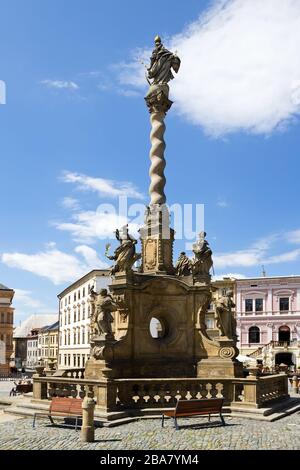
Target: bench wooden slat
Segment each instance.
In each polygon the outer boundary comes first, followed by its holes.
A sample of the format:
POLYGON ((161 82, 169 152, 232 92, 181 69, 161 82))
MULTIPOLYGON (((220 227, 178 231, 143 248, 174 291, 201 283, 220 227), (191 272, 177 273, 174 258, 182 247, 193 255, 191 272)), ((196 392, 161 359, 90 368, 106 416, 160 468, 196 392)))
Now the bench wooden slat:
POLYGON ((209 399, 202 399, 182 400, 178 400, 175 410, 164 411, 162 415, 162 427, 164 423, 164 416, 166 416, 174 418, 175 424, 176 429, 178 429, 177 421, 177 417, 186 417, 195 416, 206 415, 219 414, 223 425, 225 425, 224 419, 222 415, 223 398, 213 398, 209 399))
POLYGON ((192 399, 194 400, 179 400, 177 403, 176 409, 176 413, 181 412, 181 410, 187 412, 191 411, 204 410, 214 409, 214 410, 218 411, 222 409, 223 401, 223 399, 204 399, 196 400, 192 399))
POLYGON ((51 420, 51 417, 76 417, 76 429, 77 427, 77 418, 82 416, 82 404, 83 400, 74 398, 64 397, 53 397, 48 412, 41 412, 35 413, 33 424, 33 428, 35 424, 35 418, 38 416, 48 416, 51 420))

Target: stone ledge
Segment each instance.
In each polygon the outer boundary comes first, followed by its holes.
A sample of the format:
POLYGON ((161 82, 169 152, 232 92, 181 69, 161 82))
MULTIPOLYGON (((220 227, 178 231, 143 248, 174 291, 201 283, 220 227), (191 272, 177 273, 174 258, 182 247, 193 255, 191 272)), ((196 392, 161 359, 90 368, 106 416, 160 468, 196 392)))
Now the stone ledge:
MULTIPOLYGON (((243 419, 251 419, 271 422, 282 418, 300 410, 300 398, 293 397, 288 398, 264 408, 254 409, 240 407, 236 405, 223 407, 223 413, 225 417, 235 417, 243 419)), ((152 408, 118 411, 106 413, 96 408, 95 411, 95 422, 96 426, 111 427, 120 425, 143 419, 160 419, 163 411, 171 409, 169 408, 152 408)), ((4 410, 4 413, 27 417, 33 417, 35 412, 48 410, 49 403, 40 403, 29 403, 24 402, 15 403, 4 410)))

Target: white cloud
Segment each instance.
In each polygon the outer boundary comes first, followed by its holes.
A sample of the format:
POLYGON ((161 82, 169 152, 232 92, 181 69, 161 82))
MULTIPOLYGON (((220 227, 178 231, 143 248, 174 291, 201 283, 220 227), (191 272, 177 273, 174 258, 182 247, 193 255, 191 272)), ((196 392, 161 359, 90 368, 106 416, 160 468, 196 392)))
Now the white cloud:
MULTIPOLYGON (((71 233, 74 240, 79 242, 92 243, 99 239, 114 238, 114 232, 116 228, 120 228, 127 224, 128 220, 125 216, 119 215, 114 212, 109 213, 100 211, 90 211, 80 212, 73 215, 73 222, 66 222, 56 223, 55 225, 57 229, 71 233)), ((135 223, 131 223, 129 226, 130 232, 137 235, 139 226, 135 223)))
POLYGON ((279 240, 282 242, 283 237, 278 234, 273 234, 269 236, 261 238, 251 245, 250 248, 229 253, 214 254, 213 258, 215 267, 219 269, 240 266, 247 267, 261 265, 278 264, 280 263, 296 261, 300 256, 300 249, 297 249, 273 255, 270 255, 269 252, 275 242, 279 240))
MULTIPOLYGON (((222 135, 241 130, 259 134, 267 134, 277 129, 281 129, 296 116, 300 113, 300 0, 215 0, 209 10, 180 34, 171 38, 165 46, 177 52, 182 61, 181 68, 171 86, 171 93, 179 113, 189 121, 200 126, 211 135, 222 135)), ((133 63, 124 65, 120 73, 120 82, 135 87, 143 86, 145 82, 144 68, 136 59, 133 63)), ((148 51, 143 51, 149 56, 148 51)))
POLYGON ((78 210, 80 207, 79 201, 77 199, 70 197, 65 197, 62 201, 62 203, 61 203, 64 208, 72 210, 78 210))
POLYGON ((81 277, 91 270, 96 268, 100 269, 109 266, 102 262, 97 256, 95 251, 88 247, 85 248, 81 246, 76 248, 77 252, 83 256, 84 261, 77 257, 63 252, 55 248, 49 248, 44 251, 33 254, 16 253, 3 253, 1 259, 3 263, 12 268, 16 268, 27 271, 48 279, 57 285, 67 282, 71 282, 81 277))
POLYGON ((217 253, 213 256, 214 264, 215 268, 226 268, 236 266, 241 266, 248 267, 257 265, 262 263, 261 258, 262 253, 257 250, 247 250, 242 251, 230 252, 232 253, 218 254, 217 253))
POLYGON ((222 207, 220 208, 224 208, 228 207, 228 203, 224 200, 220 200, 217 202, 217 206, 222 207))
POLYGON ((93 267, 95 268, 93 269, 99 269, 99 266, 106 267, 107 267, 107 264, 102 262, 99 258, 96 251, 90 247, 85 245, 80 245, 75 248, 75 252, 81 255, 85 261, 88 266, 93 267))
POLYGON ((247 277, 245 275, 238 273, 225 273, 227 274, 214 275, 213 277, 213 281, 219 280, 223 280, 225 278, 244 279, 247 277))
POLYGON ((271 256, 269 257, 265 260, 263 260, 263 264, 274 264, 287 262, 296 261, 300 256, 300 249, 295 249, 297 250, 294 250, 277 255, 271 256))
POLYGON ((82 174, 75 173, 67 171, 63 173, 62 180, 67 183, 72 183, 77 185, 78 189, 83 190, 88 190, 96 192, 101 196, 112 197, 119 197, 123 196, 135 198, 139 199, 143 199, 144 196, 139 192, 131 182, 122 182, 110 180, 102 178, 97 178, 82 174))
POLYGON ((291 231, 286 234, 286 238, 288 242, 298 244, 300 244, 300 229, 292 231, 291 231))
POLYGON ((44 305, 38 300, 32 297, 32 293, 31 291, 15 288, 17 289, 14 289, 15 293, 13 302, 15 307, 15 305, 16 305, 23 308, 24 307, 28 307, 32 309, 43 309, 44 305))
POLYGON ((48 87, 49 88, 60 89, 64 89, 75 90, 79 89, 79 85, 72 81, 48 80, 48 79, 40 82, 42 84, 48 87))
POLYGON ((129 89, 119 88, 118 87, 117 92, 118 94, 123 96, 126 97, 139 97, 142 95, 138 91, 129 89))

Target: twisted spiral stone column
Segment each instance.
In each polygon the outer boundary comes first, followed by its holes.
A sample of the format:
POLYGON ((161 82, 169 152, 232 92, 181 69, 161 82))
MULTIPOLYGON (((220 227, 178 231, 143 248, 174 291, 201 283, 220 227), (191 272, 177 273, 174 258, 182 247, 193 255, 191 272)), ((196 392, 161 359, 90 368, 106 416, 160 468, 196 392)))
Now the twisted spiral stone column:
POLYGON ((150 114, 151 128, 150 138, 151 144, 150 156, 151 164, 149 172, 150 178, 149 195, 150 193, 150 205, 147 207, 145 215, 145 226, 140 229, 142 244, 142 272, 155 272, 172 274, 174 270, 172 259, 174 235, 174 230, 170 228, 169 217, 169 213, 166 203, 166 197, 164 191, 166 180, 164 173, 166 162, 164 156, 165 146, 164 135, 166 127, 164 121, 167 112, 173 103, 168 99, 169 89, 167 83, 151 85, 146 97, 145 98, 150 114))
POLYGON ((166 183, 166 179, 164 175, 164 171, 166 164, 164 156, 164 152, 166 145, 164 139, 164 134, 166 127, 164 122, 165 112, 154 112, 150 114, 151 128, 150 138, 151 144, 150 156, 151 164, 149 172, 150 178, 150 183, 149 192, 151 200, 150 201, 150 205, 165 204, 166 200, 164 189, 166 183))

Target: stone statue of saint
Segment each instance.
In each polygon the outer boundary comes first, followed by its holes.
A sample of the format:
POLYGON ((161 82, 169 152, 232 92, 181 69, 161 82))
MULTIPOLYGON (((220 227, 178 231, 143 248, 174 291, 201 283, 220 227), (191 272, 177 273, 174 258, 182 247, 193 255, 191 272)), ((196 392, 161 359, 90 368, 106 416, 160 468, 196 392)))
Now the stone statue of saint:
POLYGON ((185 252, 181 252, 175 266, 176 274, 179 276, 187 276, 191 274, 191 260, 187 257, 185 252))
POLYGON ((199 236, 199 240, 193 245, 193 252, 195 256, 192 262, 192 271, 194 275, 209 275, 210 270, 213 266, 212 255, 212 251, 210 248, 208 243, 205 238, 206 236, 206 232, 200 232, 199 236))
POLYGON ((215 313, 216 325, 220 332, 220 336, 224 336, 230 339, 236 340, 236 321, 234 317, 234 314, 232 310, 235 306, 235 304, 232 299, 233 295, 233 291, 229 291, 225 294, 220 297, 216 298, 215 303, 215 313))
POLYGON ((177 55, 171 52, 164 47, 159 36, 155 36, 155 47, 152 53, 150 61, 150 65, 147 69, 148 80, 152 80, 151 85, 163 84, 167 83, 174 78, 172 71, 172 69, 177 73, 180 67, 181 62, 177 55))
POLYGON ((155 46, 150 59, 150 65, 147 69, 147 80, 150 86, 149 90, 145 98, 150 113, 155 112, 162 112, 166 113, 173 103, 169 99, 169 89, 168 82, 174 78, 172 71, 177 73, 179 70, 181 62, 178 56, 166 49, 163 45, 159 36, 155 36, 155 46))
POLYGON ((104 335, 109 338, 113 338, 112 326, 112 322, 114 321, 113 317, 111 313, 118 309, 117 305, 112 297, 108 292, 107 289, 101 289, 99 294, 94 295, 93 292, 92 297, 95 306, 94 310, 94 314, 92 320, 92 329, 95 334, 104 335))
POLYGON ((137 240, 128 233, 128 226, 124 226, 121 236, 119 230, 116 230, 116 239, 120 242, 120 246, 115 250, 114 255, 110 256, 105 253, 107 258, 115 261, 115 263, 111 270, 111 274, 113 275, 119 272, 128 272, 132 267, 135 262, 141 258, 141 254, 136 253, 135 246, 137 244, 137 240))

